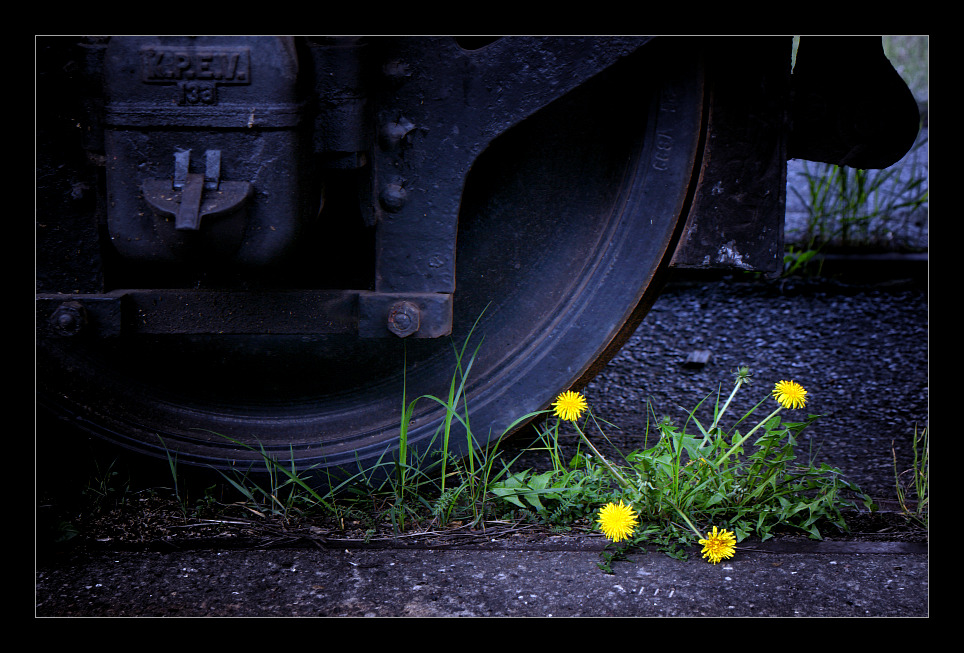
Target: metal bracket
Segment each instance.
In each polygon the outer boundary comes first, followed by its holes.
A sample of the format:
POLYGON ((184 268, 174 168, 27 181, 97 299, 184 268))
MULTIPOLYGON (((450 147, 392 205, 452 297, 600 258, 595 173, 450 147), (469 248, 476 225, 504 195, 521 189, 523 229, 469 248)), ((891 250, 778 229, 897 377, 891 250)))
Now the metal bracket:
POLYGON ((163 217, 174 218, 176 229, 180 231, 198 231, 200 227, 202 218, 229 214, 241 210, 251 194, 251 183, 220 181, 221 152, 217 150, 205 151, 205 174, 190 173, 190 149, 175 152, 175 172, 172 180, 145 180, 142 185, 143 196, 154 212, 163 217))
POLYGON ((137 290, 130 289, 101 294, 36 295, 36 316, 42 337, 112 337, 128 335, 258 335, 317 335, 352 334, 364 338, 390 338, 395 337, 436 338, 451 334, 453 314, 453 295, 434 293, 387 294, 365 291, 314 290, 248 291, 137 290))
POLYGON ((529 38, 505 37, 477 51, 463 51, 451 37, 423 38, 393 38, 381 51, 381 81, 371 103, 377 133, 372 154, 372 191, 370 224, 377 225, 376 290, 386 293, 453 293, 455 286, 455 247, 461 198, 468 174, 477 157, 494 139, 594 76, 639 50, 650 40, 646 37, 529 38))

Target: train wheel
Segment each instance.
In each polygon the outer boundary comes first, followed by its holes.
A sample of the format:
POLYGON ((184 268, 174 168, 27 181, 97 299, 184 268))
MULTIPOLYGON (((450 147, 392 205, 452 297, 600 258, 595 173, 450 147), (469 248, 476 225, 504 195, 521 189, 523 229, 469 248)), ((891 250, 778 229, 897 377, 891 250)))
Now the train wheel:
MULTIPOLYGON (((468 414, 475 439, 484 445, 521 416, 547 407, 559 392, 585 383, 631 333, 655 298, 677 241, 698 179, 700 146, 706 129, 702 69, 696 52, 658 58, 644 49, 642 56, 619 64, 497 139, 479 158, 470 175, 459 220, 453 338, 364 340, 353 336, 138 336, 99 340, 51 339, 37 347, 41 402, 108 440, 158 457, 175 450, 179 462, 223 468, 260 462, 259 446, 284 461, 293 454, 299 469, 353 469, 392 459, 397 444, 404 388, 408 400, 423 395, 446 396, 455 370, 454 350, 472 333, 469 351, 477 351, 466 384, 468 414), (233 439, 252 445, 254 452, 237 446, 233 439)), ((409 446, 424 451, 440 446, 434 438, 446 411, 434 401, 418 402, 408 434, 409 446)), ((454 435, 449 450, 464 451, 464 435, 454 435)))

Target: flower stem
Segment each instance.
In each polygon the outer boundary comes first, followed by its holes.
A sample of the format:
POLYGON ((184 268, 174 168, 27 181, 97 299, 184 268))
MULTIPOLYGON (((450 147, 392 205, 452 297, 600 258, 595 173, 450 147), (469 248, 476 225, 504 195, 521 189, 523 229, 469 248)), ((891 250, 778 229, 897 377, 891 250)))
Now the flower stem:
POLYGON ((741 377, 738 377, 735 386, 726 401, 723 407, 717 415, 712 424, 709 430, 710 434, 716 427, 720 420, 726 412, 729 405, 744 381, 741 377))
POLYGON ((583 440, 589 447, 596 456, 600 459, 613 475, 623 488, 629 488, 630 484, 617 470, 596 448, 578 425, 573 421, 573 425, 583 440))
POLYGON ((703 534, 698 531, 691 521, 683 511, 673 502, 667 499, 670 504, 683 519, 696 536, 698 540, 702 538, 703 534))
POLYGON ((757 430, 781 411, 783 407, 778 407, 769 415, 759 422, 756 426, 743 436, 731 447, 729 451, 722 456, 716 461, 716 465, 719 466, 757 430))

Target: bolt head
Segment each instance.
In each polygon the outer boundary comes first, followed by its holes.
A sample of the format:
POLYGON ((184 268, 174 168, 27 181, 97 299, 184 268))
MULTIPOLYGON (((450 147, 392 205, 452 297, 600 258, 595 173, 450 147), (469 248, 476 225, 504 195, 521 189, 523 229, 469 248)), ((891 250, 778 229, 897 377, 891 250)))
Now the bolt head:
POLYGON ((401 301, 393 305, 389 312, 388 323, 388 327, 391 332, 400 337, 406 337, 415 333, 419 329, 420 323, 420 314, 419 309, 414 303, 406 301, 401 301))
POLYGON ((86 323, 86 314, 82 305, 76 302, 68 302, 61 305, 55 310, 50 319, 51 324, 56 331, 62 335, 67 336, 74 336, 81 332, 86 323))

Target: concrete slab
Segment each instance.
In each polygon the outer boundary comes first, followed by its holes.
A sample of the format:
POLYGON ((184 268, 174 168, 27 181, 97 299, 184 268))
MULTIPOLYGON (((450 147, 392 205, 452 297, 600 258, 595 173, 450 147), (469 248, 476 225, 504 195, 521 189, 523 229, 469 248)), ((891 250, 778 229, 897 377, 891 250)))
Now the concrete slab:
POLYGON ((612 565, 612 575, 601 571, 599 545, 571 546, 556 544, 441 549, 408 547, 150 552, 101 551, 62 560, 37 572, 37 616, 111 616, 548 617, 703 617, 748 616, 928 617, 928 559, 925 546, 911 543, 811 543, 799 553, 759 546, 738 550, 736 557, 714 566, 696 555, 683 562, 654 551, 634 553, 612 565))

